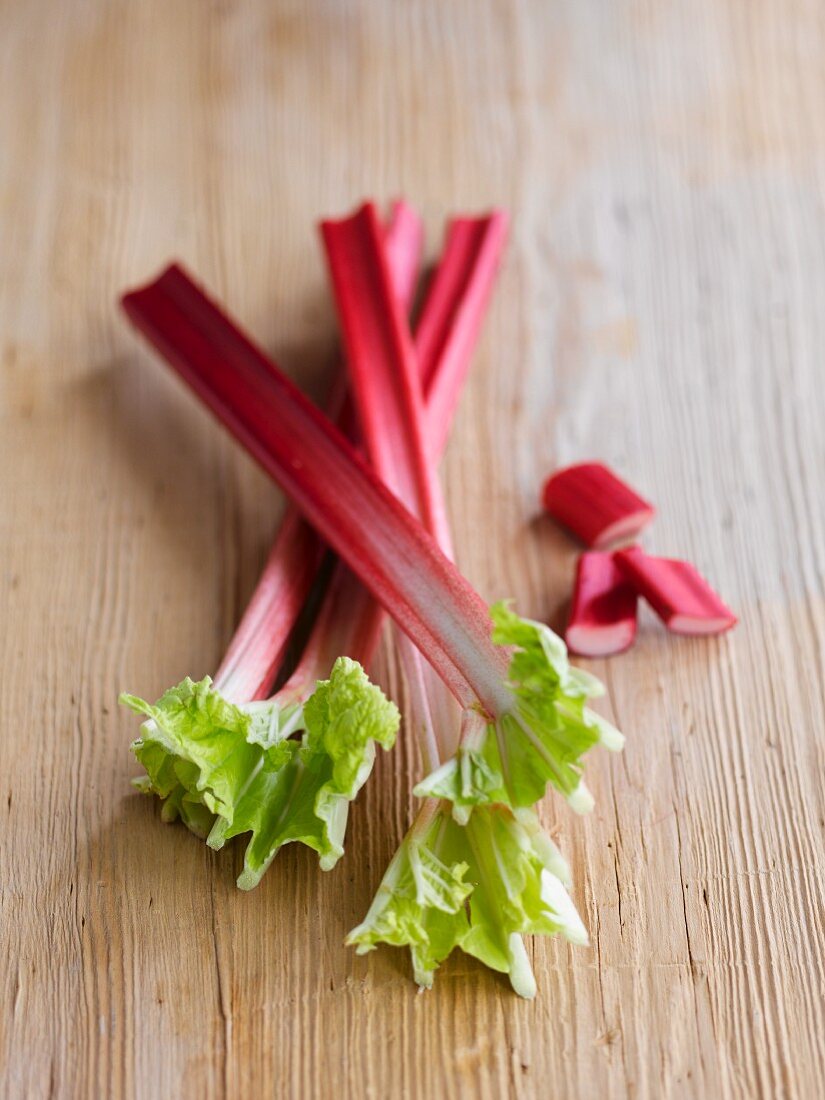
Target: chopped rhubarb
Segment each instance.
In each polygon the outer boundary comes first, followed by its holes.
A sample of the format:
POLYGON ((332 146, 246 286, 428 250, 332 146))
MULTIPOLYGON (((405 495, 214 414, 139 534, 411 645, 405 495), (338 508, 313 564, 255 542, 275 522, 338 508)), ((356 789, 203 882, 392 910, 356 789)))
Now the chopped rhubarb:
POLYGON ((565 637, 568 647, 573 653, 587 657, 601 657, 621 653, 630 647, 635 639, 637 619, 637 598, 635 590, 614 561, 613 554, 593 551, 581 554, 578 563, 571 611, 565 637))
POLYGON ((615 543, 632 540, 651 522, 655 513, 654 507, 644 500, 602 463, 582 463, 561 469, 548 478, 543 488, 543 504, 548 513, 590 547, 601 549, 615 543))
POLYGON ((640 595, 645 598, 670 631, 685 635, 712 635, 722 633, 732 628, 737 622, 736 617, 691 563, 679 560, 656 557, 646 554, 638 545, 616 552, 614 556, 616 564, 640 595))

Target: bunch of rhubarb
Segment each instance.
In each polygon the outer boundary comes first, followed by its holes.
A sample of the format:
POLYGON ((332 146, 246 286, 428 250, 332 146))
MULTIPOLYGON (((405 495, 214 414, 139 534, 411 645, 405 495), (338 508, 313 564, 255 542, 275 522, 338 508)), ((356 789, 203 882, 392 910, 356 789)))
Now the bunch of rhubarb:
POLYGON ((636 539, 654 518, 655 510, 603 463, 589 462, 566 467, 547 478, 541 497, 546 511, 591 549, 578 558, 571 609, 565 636, 570 651, 581 656, 602 657, 625 652, 636 638, 638 597, 644 598, 672 633, 687 635, 712 635, 726 632, 736 624, 736 617, 690 562, 655 557, 644 552, 639 545, 623 545, 636 539), (624 547, 610 552, 607 548, 619 544, 624 547))
MULTIPOLYGON (((179 819, 215 849, 235 835, 250 834, 238 886, 249 890, 257 884, 281 846, 291 841, 301 842, 317 851, 322 869, 331 869, 342 855, 349 805, 370 773, 376 743, 390 749, 399 726, 398 710, 364 672, 377 641, 379 622, 374 603, 342 568, 331 581, 298 665, 275 695, 264 698, 283 665, 290 639, 321 565, 323 543, 294 507, 286 513, 260 579, 214 680, 185 681, 165 693, 154 705, 124 693, 120 701, 147 719, 132 749, 147 773, 135 785, 162 798, 164 821, 179 819)), ((394 292, 404 308, 409 308, 417 279, 422 238, 420 221, 409 207, 397 203, 385 232, 394 292)), ((124 307, 139 325, 161 295, 171 296, 189 281, 173 267, 149 290, 125 296, 124 307)), ((348 418, 343 387, 339 382, 328 405, 342 423, 348 418)))
MULTIPOLYGON (((504 238, 504 216, 455 220, 413 336, 394 269, 395 250, 371 203, 346 220, 322 224, 322 235, 343 338, 346 366, 359 432, 348 434, 315 407, 177 266, 123 300, 128 316, 225 425, 283 488, 303 517, 340 560, 299 671, 270 701, 255 701, 266 690, 233 668, 232 675, 253 701, 229 702, 210 684, 185 682, 153 707, 128 698, 148 718, 135 749, 147 770, 145 785, 165 798, 164 806, 217 845, 237 833, 252 832, 240 886, 253 886, 283 842, 299 839, 317 849, 327 869, 341 854, 348 803, 368 776, 375 744, 390 745, 397 713, 363 672, 375 640, 379 605, 392 617, 411 699, 407 730, 418 739, 427 775, 415 788, 423 807, 390 865, 365 920, 349 937, 363 951, 382 942, 410 947, 418 983, 429 986, 436 966, 456 947, 509 974, 515 990, 529 997, 536 989, 521 935, 559 932, 574 942, 586 942, 586 931, 567 893, 569 869, 539 824, 534 806, 550 784, 580 811, 593 805, 582 778, 582 757, 597 743, 619 750, 623 737, 587 705, 602 690, 593 677, 570 666, 563 642, 542 624, 518 617, 504 602, 489 608, 452 563, 446 515, 435 471, 476 338, 504 238), (337 654, 328 681, 316 673, 337 654), (361 611, 354 621, 345 599, 361 611)), ((272 650, 265 625, 252 646, 235 645, 235 657, 259 646, 272 650)), ((307 539, 304 527, 290 515, 288 522, 307 539)))

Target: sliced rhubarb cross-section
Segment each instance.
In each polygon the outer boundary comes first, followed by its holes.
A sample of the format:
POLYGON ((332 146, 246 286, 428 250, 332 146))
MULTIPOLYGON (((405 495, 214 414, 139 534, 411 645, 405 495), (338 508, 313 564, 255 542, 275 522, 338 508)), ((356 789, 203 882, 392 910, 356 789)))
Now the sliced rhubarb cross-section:
POLYGON ((737 618, 692 564, 680 560, 657 557, 646 554, 640 547, 635 546, 615 552, 614 558, 617 565, 637 591, 651 606, 672 633, 687 635, 709 635, 720 634, 732 628, 737 622, 737 618))
POLYGON ((654 517, 655 509, 602 463, 593 462, 573 465, 562 469, 550 476, 545 483, 542 496, 544 506, 548 513, 590 547, 602 549, 615 543, 635 539, 654 517))
POLYGON ((637 620, 637 597, 635 589, 614 561, 613 553, 584 552, 579 558, 570 615, 565 637, 569 650, 578 655, 588 657, 601 657, 621 653, 630 647, 635 639, 637 620))

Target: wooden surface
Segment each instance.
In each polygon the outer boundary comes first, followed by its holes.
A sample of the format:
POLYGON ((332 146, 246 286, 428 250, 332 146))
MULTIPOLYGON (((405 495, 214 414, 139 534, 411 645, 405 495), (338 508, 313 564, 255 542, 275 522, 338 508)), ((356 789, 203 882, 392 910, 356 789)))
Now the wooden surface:
MULTIPOLYGON (((812 1097, 825 1094, 823 862, 825 470, 825 20, 819 0, 483 2, 276 4, 7 0, 0 10, 0 708, 0 1093, 6 1097, 669 1097, 812 1097), (408 820, 416 756, 403 742, 379 767, 352 814, 347 858, 324 876, 307 851, 285 850, 254 894, 237 892, 238 850, 212 853, 129 788, 134 720, 115 706, 121 688, 152 696, 184 675, 213 671, 261 565, 283 503, 279 495, 125 327, 116 295, 175 255, 187 261, 304 386, 320 394, 336 337, 313 220, 364 197, 405 194, 423 209, 433 255, 446 214, 501 202, 513 212, 513 238, 444 470, 461 566, 487 597, 515 596, 519 609, 559 624, 576 548, 535 512, 540 479, 557 463, 595 455, 610 461, 661 507, 649 547, 693 559, 741 614, 741 626, 724 640, 674 640, 648 614, 633 652, 593 668, 609 682, 608 712, 629 735, 623 758, 594 754, 587 772, 598 809, 582 821, 549 800, 542 810, 571 860, 592 949, 530 942, 541 994, 521 1003, 502 980, 463 956, 448 961, 429 995, 417 995, 404 953, 386 949, 359 960, 341 941, 361 915, 408 820)), ((384 653, 375 673, 396 693, 399 677, 384 653)))

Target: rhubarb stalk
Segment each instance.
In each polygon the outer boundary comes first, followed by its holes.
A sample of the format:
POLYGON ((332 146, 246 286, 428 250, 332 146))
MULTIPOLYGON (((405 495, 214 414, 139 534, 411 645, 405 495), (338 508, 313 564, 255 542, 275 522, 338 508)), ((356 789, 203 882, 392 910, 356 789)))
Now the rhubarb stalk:
MULTIPOLYGON (((565 890, 566 866, 530 811, 522 810, 519 818, 506 806, 482 805, 458 823, 440 801, 428 799, 391 863, 365 920, 348 938, 363 953, 383 942, 410 946, 417 982, 428 987, 438 964, 457 946, 510 976, 514 988, 523 996, 534 996, 536 984, 520 934, 532 932, 561 932, 576 942, 587 942, 586 932, 565 890)), ((375 210, 369 204, 344 221, 323 223, 322 230, 347 352, 347 360, 365 440, 377 472, 444 547, 447 540, 443 507, 433 465, 427 460, 420 363, 417 369, 412 342, 392 294, 375 210)), ((413 691, 419 736, 423 736, 426 758, 433 759, 432 734, 426 729, 434 699, 440 715, 450 714, 440 697, 444 686, 419 669, 407 645, 402 654, 407 671, 425 691, 423 700, 413 691)))
POLYGON ((495 210, 484 216, 453 218, 448 224, 442 256, 431 281, 424 309, 415 329, 414 343, 423 389, 427 396, 428 432, 432 454, 439 456, 446 441, 433 435, 433 429, 451 423, 492 289, 507 234, 508 219, 503 210, 495 210), (438 363, 437 373, 432 367, 438 363))
MULTIPOLYGON (((360 766, 350 769, 336 789, 327 781, 320 793, 310 784, 317 780, 318 766, 301 774, 316 805, 313 812, 281 814, 280 827, 273 832, 272 820, 282 808, 283 776, 295 773, 294 745, 281 743, 305 727, 305 713, 312 714, 311 698, 320 686, 324 697, 337 698, 321 680, 331 666, 338 682, 347 683, 341 671, 354 675, 353 665, 336 660, 342 654, 367 666, 376 643, 383 612, 342 563, 338 564, 300 662, 285 686, 268 703, 230 707, 219 673, 216 684, 185 681, 153 706, 128 695, 123 700, 149 718, 133 748, 148 774, 138 785, 162 796, 164 820, 179 818, 216 848, 232 835, 251 832, 239 885, 247 889, 257 884, 281 844, 298 839, 319 851, 322 868, 329 869, 340 857, 348 803, 365 779, 375 751, 366 739, 358 747, 360 766), (274 744, 279 755, 287 751, 286 770, 271 759, 274 744), (295 835, 295 817, 302 822, 303 835, 295 835), (266 745, 255 742, 264 728, 266 745), (261 772, 266 780, 266 792, 261 791, 261 772), (234 782, 227 787, 227 773, 234 782)), ((427 295, 420 323, 437 332, 431 317, 466 317, 463 300, 477 301, 479 282, 489 278, 488 269, 449 263, 450 277, 427 295)), ((420 240, 420 226, 410 208, 397 204, 391 225, 396 229, 385 236, 393 295, 405 305, 413 290, 403 273, 413 270, 414 243, 420 240)), ((451 341, 442 335, 419 360, 423 382, 429 390, 439 380, 442 393, 457 392, 466 372, 459 355, 449 353, 451 341)), ((235 660, 226 659, 223 667, 238 671, 223 680, 234 690, 233 701, 243 700, 243 678, 250 682, 256 659, 264 649, 266 634, 255 628, 250 609, 246 631, 238 631, 252 653, 247 658, 239 646, 235 660)), ((302 542, 291 543, 286 532, 311 531, 292 510, 272 555, 281 566, 284 553, 296 553, 302 542)), ((429 419, 440 448, 446 442, 448 426, 435 423, 435 416, 452 415, 456 403, 440 401, 429 419)), ((356 717, 352 702, 371 700, 367 718, 380 701, 364 677, 356 700, 348 700, 350 718, 356 717)), ((272 613, 272 602, 263 591, 257 603, 272 613)), ((298 807, 311 801, 305 793, 293 800, 298 807)), ((364 713, 359 713, 358 729, 368 728, 364 713)), ((391 740, 384 729, 380 743, 387 747, 391 740)), ((449 262, 452 245, 448 243, 444 262, 449 262)))
MULTIPOLYGON (((303 608, 319 569, 323 553, 323 543, 295 506, 289 502, 261 576, 215 676, 215 687, 229 700, 243 702, 264 698, 282 663, 292 630, 303 608)), ((384 232, 389 269, 394 291, 405 313, 409 312, 418 275, 423 237, 421 222, 414 210, 405 202, 395 202, 384 232)), ((342 387, 336 384, 327 406, 331 418, 345 417, 342 387)), ((427 331, 439 332, 435 312, 430 306, 425 313, 427 331)), ((433 376, 438 378, 435 356, 429 356, 426 361, 433 376)), ((445 384, 456 372, 452 370, 444 372, 445 384)), ((452 263, 452 252, 448 251, 444 260, 452 263)))
MULTIPOLYGON (((319 567, 323 544, 294 506, 289 506, 255 591, 213 682, 208 677, 197 684, 187 678, 153 705, 125 693, 121 701, 146 718, 132 750, 147 772, 135 785, 161 797, 163 820, 179 819, 216 849, 231 836, 250 832, 239 886, 246 890, 256 885, 282 844, 298 840, 317 850, 323 870, 331 868, 340 858, 349 805, 371 770, 375 743, 390 748, 398 725, 397 710, 362 672, 374 649, 381 620, 373 600, 344 568, 337 569, 300 662, 285 686, 267 702, 260 702, 281 663, 288 639, 319 567)), ((420 261, 422 226, 413 209, 397 202, 384 232, 392 290, 404 310, 409 310, 420 261)), ((329 406, 334 415, 348 418, 342 385, 335 385, 329 406)))
MULTIPOLYGON (((392 292, 387 257, 381 246, 379 225, 374 207, 369 203, 349 219, 322 222, 321 230, 346 352, 346 360, 364 442, 374 470, 398 499, 414 514, 447 554, 451 554, 449 532, 435 469, 425 458, 426 441, 419 428, 424 424, 424 398, 412 340, 406 322, 392 292)), ((439 736, 450 723, 457 728, 459 718, 455 701, 409 637, 398 631, 398 646, 409 689, 411 718, 422 745, 427 772, 439 763, 439 736)))

